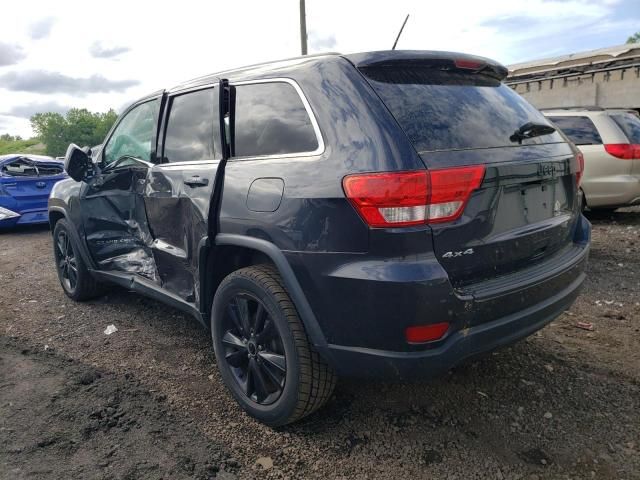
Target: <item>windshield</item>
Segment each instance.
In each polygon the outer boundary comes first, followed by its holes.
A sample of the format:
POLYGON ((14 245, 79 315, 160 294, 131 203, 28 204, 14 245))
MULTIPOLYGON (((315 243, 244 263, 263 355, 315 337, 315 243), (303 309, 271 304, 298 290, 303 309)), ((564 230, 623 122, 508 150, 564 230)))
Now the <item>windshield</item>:
MULTIPOLYGON (((473 149, 519 145, 510 139, 514 132, 529 122, 544 125, 550 125, 543 115, 511 89, 495 79, 485 75, 436 70, 426 67, 395 67, 362 68, 362 72, 382 99, 419 152, 458 149, 473 149)), ((522 143, 526 145, 546 143, 564 142, 558 132, 524 139, 522 143)))

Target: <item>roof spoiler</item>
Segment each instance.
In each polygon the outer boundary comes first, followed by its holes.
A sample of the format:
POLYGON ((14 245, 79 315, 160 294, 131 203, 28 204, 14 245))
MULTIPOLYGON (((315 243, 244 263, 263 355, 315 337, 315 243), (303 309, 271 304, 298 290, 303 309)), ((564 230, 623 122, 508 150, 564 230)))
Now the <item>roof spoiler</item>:
POLYGON ((486 74, 501 81, 508 75, 508 68, 488 58, 452 52, 408 50, 388 50, 344 55, 358 69, 375 67, 398 66, 417 66, 421 65, 440 66, 447 69, 454 69, 486 74))

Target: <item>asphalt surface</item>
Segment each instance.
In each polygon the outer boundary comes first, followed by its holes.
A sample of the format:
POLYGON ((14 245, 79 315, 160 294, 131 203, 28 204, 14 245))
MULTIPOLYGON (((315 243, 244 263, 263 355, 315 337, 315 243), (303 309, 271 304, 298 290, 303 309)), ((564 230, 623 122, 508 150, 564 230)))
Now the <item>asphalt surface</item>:
POLYGON ((53 266, 50 233, 44 228, 0 233, 0 479, 43 478, 345 478, 548 479, 564 478, 640 479, 640 208, 603 216, 590 216, 594 229, 589 276, 582 294, 571 310, 529 339, 460 368, 435 381, 409 384, 340 381, 328 406, 301 422, 275 431, 246 416, 228 395, 217 372, 208 333, 187 316, 164 305, 118 288, 94 301, 80 304, 70 301, 60 289, 53 266), (113 323, 119 330, 108 337, 102 332, 113 323))

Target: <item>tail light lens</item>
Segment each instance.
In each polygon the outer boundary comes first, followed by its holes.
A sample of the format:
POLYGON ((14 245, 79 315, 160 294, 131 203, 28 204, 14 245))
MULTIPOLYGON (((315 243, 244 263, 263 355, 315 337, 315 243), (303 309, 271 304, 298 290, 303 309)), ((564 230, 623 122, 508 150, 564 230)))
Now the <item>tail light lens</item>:
POLYGON ((583 178, 584 170, 584 158, 583 153, 579 152, 576 154, 576 158, 578 163, 578 169, 576 172, 576 182, 577 186, 580 186, 582 178, 583 178))
POLYGON ((615 157, 622 159, 640 159, 640 144, 605 144, 604 146, 607 153, 615 157))
POLYGON ((480 186, 484 177, 485 169, 483 165, 456 168, 405 172, 360 174, 344 177, 343 184, 345 194, 367 224, 372 227, 399 227, 452 221, 460 217, 472 192, 480 186))

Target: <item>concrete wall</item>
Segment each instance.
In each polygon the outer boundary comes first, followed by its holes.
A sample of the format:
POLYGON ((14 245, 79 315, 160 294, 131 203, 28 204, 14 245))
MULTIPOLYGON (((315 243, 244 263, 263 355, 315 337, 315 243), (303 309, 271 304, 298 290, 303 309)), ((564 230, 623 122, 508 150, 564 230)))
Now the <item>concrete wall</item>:
POLYGON ((582 75, 564 79, 544 80, 535 80, 510 86, 538 108, 546 108, 580 106, 600 106, 606 108, 640 108, 640 68, 636 67, 623 70, 619 70, 582 75))

